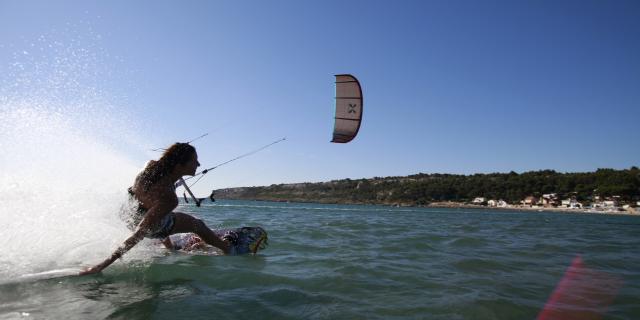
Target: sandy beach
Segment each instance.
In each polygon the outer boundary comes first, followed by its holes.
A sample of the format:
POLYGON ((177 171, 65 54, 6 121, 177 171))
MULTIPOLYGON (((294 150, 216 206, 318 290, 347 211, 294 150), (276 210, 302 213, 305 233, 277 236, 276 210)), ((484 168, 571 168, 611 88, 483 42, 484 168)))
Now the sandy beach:
POLYGON ((633 208, 614 210, 579 209, 571 208, 551 207, 520 205, 511 205, 507 207, 499 207, 478 205, 454 202, 434 202, 423 207, 440 208, 461 208, 474 209, 509 210, 528 211, 547 212, 570 213, 589 213, 596 214, 621 215, 640 216, 640 210, 633 208))

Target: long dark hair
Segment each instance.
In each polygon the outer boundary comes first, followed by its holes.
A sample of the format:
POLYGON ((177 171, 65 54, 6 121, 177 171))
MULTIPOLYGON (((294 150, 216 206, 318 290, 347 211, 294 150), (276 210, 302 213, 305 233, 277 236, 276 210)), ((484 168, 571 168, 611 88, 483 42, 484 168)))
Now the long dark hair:
POLYGON ((191 160, 192 156, 197 151, 194 147, 187 143, 175 143, 165 150, 159 160, 150 162, 139 178, 142 179, 143 190, 147 191, 156 183, 165 176, 169 175, 176 165, 180 164, 184 164, 191 160))

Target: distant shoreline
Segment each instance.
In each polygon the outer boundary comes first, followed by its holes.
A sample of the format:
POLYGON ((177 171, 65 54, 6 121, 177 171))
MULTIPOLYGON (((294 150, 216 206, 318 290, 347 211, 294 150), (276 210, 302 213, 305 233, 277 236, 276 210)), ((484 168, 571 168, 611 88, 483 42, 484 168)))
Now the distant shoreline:
POLYGON ((621 215, 640 216, 640 211, 636 210, 630 211, 597 210, 589 209, 560 208, 556 207, 544 207, 520 205, 512 205, 508 207, 497 207, 451 202, 436 202, 421 207, 442 208, 461 208, 493 210, 529 211, 542 212, 571 213, 587 213, 596 214, 621 215))
POLYGON ((599 169, 594 172, 570 173, 559 173, 553 170, 530 171, 519 174, 515 172, 465 175, 447 174, 426 174, 422 173, 405 176, 379 177, 356 179, 346 179, 317 182, 274 184, 267 186, 239 187, 214 190, 217 198, 224 199, 264 200, 268 201, 337 204, 354 204, 411 207, 475 208, 480 209, 506 209, 526 211, 587 213, 631 215, 640 213, 640 169, 634 166, 629 169, 616 170, 612 169, 599 169))

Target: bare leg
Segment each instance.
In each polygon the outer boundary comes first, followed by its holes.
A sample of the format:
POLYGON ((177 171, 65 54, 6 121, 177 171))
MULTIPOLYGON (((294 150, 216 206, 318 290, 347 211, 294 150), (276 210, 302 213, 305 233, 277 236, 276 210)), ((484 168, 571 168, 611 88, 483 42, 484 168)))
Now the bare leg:
POLYGON ((172 230, 172 234, 179 233, 185 233, 189 232, 197 234, 200 238, 210 245, 218 248, 227 254, 229 251, 229 244, 218 237, 211 229, 207 227, 203 221, 187 214, 179 212, 174 212, 175 216, 175 223, 172 230))

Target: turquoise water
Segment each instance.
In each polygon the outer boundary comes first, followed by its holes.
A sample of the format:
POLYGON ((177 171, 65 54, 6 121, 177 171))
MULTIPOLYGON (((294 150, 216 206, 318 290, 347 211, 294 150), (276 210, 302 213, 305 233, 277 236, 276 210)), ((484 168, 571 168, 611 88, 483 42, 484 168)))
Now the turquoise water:
POLYGON ((155 254, 143 259, 131 259, 119 262, 98 275, 34 280, 5 279, 0 286, 0 318, 39 319, 76 319, 99 318, 122 319, 203 319, 220 318, 243 319, 532 319, 536 317, 576 255, 581 254, 585 266, 606 274, 620 284, 604 314, 604 319, 640 319, 640 217, 482 210, 405 208, 228 201, 220 201, 201 208, 181 206, 181 210, 198 216, 212 226, 221 227, 260 225, 269 231, 270 246, 257 256, 201 256, 185 254, 170 254, 159 248, 155 254))

